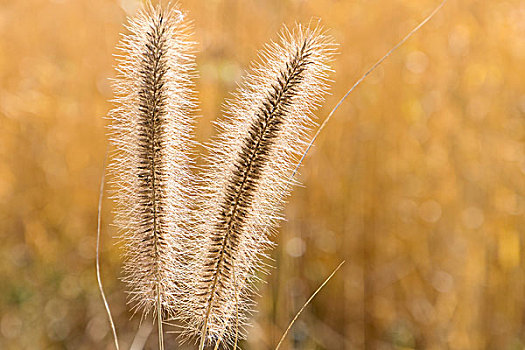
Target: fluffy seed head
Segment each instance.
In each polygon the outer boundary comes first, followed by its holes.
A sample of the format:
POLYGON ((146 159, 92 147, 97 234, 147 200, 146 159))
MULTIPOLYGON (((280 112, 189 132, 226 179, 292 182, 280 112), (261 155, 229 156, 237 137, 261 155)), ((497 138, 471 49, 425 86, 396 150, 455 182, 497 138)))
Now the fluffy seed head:
POLYGON ((191 42, 188 37, 188 27, 183 15, 176 7, 160 8, 147 5, 128 24, 129 33, 122 38, 119 44, 121 53, 117 67, 118 75, 114 82, 115 100, 116 107, 111 111, 111 140, 116 151, 110 167, 114 178, 113 196, 116 201, 116 224, 120 230, 125 246, 124 279, 128 286, 129 300, 135 310, 171 313, 181 292, 181 278, 184 274, 184 243, 186 239, 189 214, 189 149, 191 144, 192 122, 190 115, 195 106, 192 79, 194 67, 191 42))
POLYGON ((330 38, 318 27, 311 29, 298 25, 291 31, 284 29, 277 43, 271 43, 260 54, 260 62, 255 64, 226 107, 226 115, 217 123, 219 135, 212 144, 203 181, 200 200, 202 219, 196 246, 198 250, 194 264, 193 293, 185 300, 188 328, 185 335, 201 337, 208 343, 221 343, 225 345, 232 341, 236 335, 242 336, 244 327, 253 305, 253 283, 264 266, 265 254, 271 245, 270 234, 279 219, 278 215, 291 184, 290 177, 299 156, 305 148, 309 129, 312 125, 312 113, 322 101, 327 88, 327 77, 334 47, 330 38))

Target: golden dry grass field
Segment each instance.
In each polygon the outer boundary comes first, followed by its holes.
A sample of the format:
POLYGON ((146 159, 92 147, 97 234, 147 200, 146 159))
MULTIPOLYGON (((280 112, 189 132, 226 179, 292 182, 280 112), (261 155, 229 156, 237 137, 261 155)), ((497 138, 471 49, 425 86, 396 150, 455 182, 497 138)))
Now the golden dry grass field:
MULTIPOLYGON (((299 177, 304 187, 296 188, 283 213, 286 218, 275 239, 279 246, 272 252, 275 267, 260 288, 259 305, 247 341, 241 345, 246 349, 272 349, 298 308, 343 259, 345 265, 300 317, 283 349, 493 349, 525 349, 525 2, 518 0, 449 0, 441 12, 360 85, 333 117, 306 160, 299 177)), ((97 288, 94 265, 98 190, 107 143, 107 115, 112 95, 109 79, 114 77, 115 47, 127 17, 139 6, 137 0, 0 0, 0 349, 113 349, 109 326, 97 288)), ((197 53, 199 117, 196 129, 198 141, 206 141, 214 133, 211 123, 221 112, 221 105, 263 44, 276 36, 282 24, 307 23, 312 17, 319 18, 340 45, 334 64, 332 93, 317 115, 322 119, 359 76, 433 9, 439 1, 431 0, 180 0, 194 24, 197 53)), ((104 199, 101 260, 104 283, 123 349, 128 349, 138 328, 139 318, 130 318, 123 283, 119 280, 121 261, 111 214, 112 201, 104 199)), ((156 349, 155 330, 144 348, 156 349)), ((166 342, 176 348, 174 335, 167 335, 166 342)))

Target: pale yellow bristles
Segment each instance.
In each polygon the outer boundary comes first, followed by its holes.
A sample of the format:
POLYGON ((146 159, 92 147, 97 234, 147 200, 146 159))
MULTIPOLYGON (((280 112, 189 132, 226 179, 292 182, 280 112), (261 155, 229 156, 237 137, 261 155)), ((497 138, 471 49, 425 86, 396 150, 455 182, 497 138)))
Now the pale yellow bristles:
POLYGON ((327 89, 329 66, 334 49, 332 41, 319 27, 307 28, 298 25, 292 30, 284 29, 277 43, 271 43, 259 55, 261 61, 255 64, 231 100, 227 103, 225 116, 218 122, 219 136, 213 141, 199 193, 201 223, 195 240, 197 252, 193 264, 192 293, 186 296, 184 303, 188 326, 185 335, 199 338, 201 350, 204 346, 220 343, 222 347, 232 343, 235 338, 245 336, 243 329, 253 308, 253 283, 265 264, 265 257, 272 244, 269 238, 279 219, 279 212, 291 186, 290 177, 299 156, 304 151, 312 121, 312 113, 322 101, 327 89))
POLYGON ((124 279, 128 287, 129 301, 135 311, 140 311, 145 315, 153 312, 161 327, 163 317, 170 317, 175 313, 177 302, 185 287, 180 277, 186 275, 185 245, 189 236, 188 229, 191 225, 190 200, 190 154, 194 104, 193 79, 194 64, 193 49, 187 25, 180 10, 175 6, 163 8, 148 5, 129 21, 128 27, 129 33, 121 39, 119 46, 121 52, 117 69, 118 75, 114 82, 116 108, 111 111, 111 140, 115 150, 110 167, 114 179, 113 196, 116 202, 116 222, 125 245, 124 279))

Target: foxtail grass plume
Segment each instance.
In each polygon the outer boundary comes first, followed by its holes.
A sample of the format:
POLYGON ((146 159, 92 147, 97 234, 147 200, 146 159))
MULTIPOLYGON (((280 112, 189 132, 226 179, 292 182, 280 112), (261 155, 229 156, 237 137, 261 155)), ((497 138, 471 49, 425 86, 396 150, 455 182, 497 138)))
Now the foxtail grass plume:
POLYGON ((308 141, 308 134, 313 124, 312 113, 323 100, 327 89, 329 66, 335 46, 330 38, 319 27, 307 28, 298 25, 292 30, 284 29, 281 33, 279 40, 268 45, 259 54, 260 62, 254 64, 231 100, 227 102, 225 116, 217 122, 219 135, 211 144, 200 195, 201 224, 195 246, 197 251, 194 263, 193 293, 187 296, 185 303, 188 327, 184 334, 190 337, 200 338, 200 348, 213 344, 225 347, 243 336, 248 317, 253 307, 254 284, 260 271, 264 270, 266 254, 271 246, 270 236, 279 219, 279 212, 292 184, 291 174, 308 141))
POLYGON ((181 279, 185 272, 184 252, 190 215, 189 209, 190 185, 189 155, 191 146, 192 122, 191 115, 194 109, 194 94, 192 81, 194 69, 193 45, 190 39, 188 26, 181 11, 175 6, 164 8, 146 5, 128 24, 129 33, 122 38, 119 44, 121 53, 117 67, 118 75, 114 83, 116 107, 111 111, 111 140, 116 151, 110 167, 114 178, 113 196, 116 201, 116 222, 125 246, 124 279, 128 288, 129 300, 135 312, 142 311, 144 316, 150 313, 155 314, 161 328, 163 316, 168 317, 174 313, 183 283, 181 279))

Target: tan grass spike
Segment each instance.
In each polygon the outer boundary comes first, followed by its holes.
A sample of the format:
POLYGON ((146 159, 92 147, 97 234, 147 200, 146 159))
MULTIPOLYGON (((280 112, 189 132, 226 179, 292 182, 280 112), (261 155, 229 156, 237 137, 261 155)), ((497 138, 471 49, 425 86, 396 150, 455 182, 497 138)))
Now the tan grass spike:
MULTIPOLYGON (((210 146, 210 151, 200 193, 200 213, 202 217, 196 244, 197 254, 194 263, 193 292, 185 301, 188 329, 185 334, 200 338, 200 349, 206 345, 222 343, 225 348, 236 337, 238 324, 243 329, 253 306, 253 283, 265 265, 265 258, 271 243, 270 236, 279 219, 279 212, 292 184, 289 179, 294 167, 305 148, 312 122, 312 113, 323 100, 327 87, 327 80, 334 47, 332 41, 319 27, 307 28, 297 25, 293 30, 283 29, 278 41, 267 45, 259 55, 261 62, 254 64, 231 100, 227 103, 225 116, 217 122, 219 134, 210 146)), ((241 329, 240 336, 246 333, 241 329)))
POLYGON ((158 321, 161 336, 162 319, 173 316, 183 289, 182 277, 186 274, 185 245, 188 236, 190 185, 189 155, 191 143, 194 97, 192 79, 194 68, 193 45, 189 38, 188 26, 181 11, 175 6, 164 8, 148 5, 129 21, 128 32, 119 43, 121 54, 117 68, 118 74, 114 84, 116 106, 111 112, 111 138, 115 151, 110 167, 114 178, 113 195, 116 201, 116 222, 125 245, 124 279, 127 284, 130 302, 135 312, 142 311, 143 316, 153 312, 158 321))

